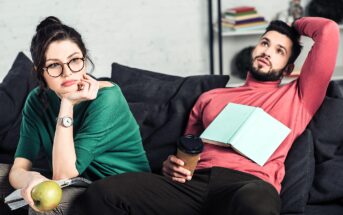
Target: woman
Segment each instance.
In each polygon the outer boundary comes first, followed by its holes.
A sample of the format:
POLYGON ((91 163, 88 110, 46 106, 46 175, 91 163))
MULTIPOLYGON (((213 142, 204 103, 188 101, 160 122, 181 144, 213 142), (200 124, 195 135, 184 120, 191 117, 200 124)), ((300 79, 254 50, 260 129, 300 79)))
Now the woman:
MULTIPOLYGON (((31 171, 32 163, 42 149, 47 155, 52 172, 52 179, 57 180, 79 176, 94 180, 126 172, 151 171, 142 144, 138 126, 130 111, 127 103, 118 86, 110 82, 104 81, 97 81, 86 73, 90 60, 80 34, 72 28, 63 24, 55 17, 48 17, 36 27, 36 35, 33 37, 30 50, 40 86, 30 93, 24 106, 20 138, 13 165, 9 176, 11 185, 15 188, 22 188, 22 195, 31 207, 29 212, 34 215, 38 210, 35 206, 30 194, 33 187, 39 183, 48 179, 37 172, 31 171)), ((85 188, 64 188, 62 201, 58 208, 52 212, 56 214, 78 214, 77 206, 73 202, 85 188)))

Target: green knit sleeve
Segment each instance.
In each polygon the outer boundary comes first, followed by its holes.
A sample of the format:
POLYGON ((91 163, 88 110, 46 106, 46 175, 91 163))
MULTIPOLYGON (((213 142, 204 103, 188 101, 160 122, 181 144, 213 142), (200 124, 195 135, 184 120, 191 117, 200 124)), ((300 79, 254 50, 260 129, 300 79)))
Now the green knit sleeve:
POLYGON ((129 171, 139 171, 139 167, 134 166, 139 163, 141 158, 145 153, 142 146, 139 128, 131 113, 127 103, 118 86, 114 85, 114 87, 102 88, 95 100, 91 101, 85 112, 82 124, 76 134, 74 140, 77 158, 76 165, 77 170, 81 175, 88 167, 93 170, 92 174, 102 177, 129 171))
POLYGON ((40 109, 37 94, 35 89, 29 95, 25 103, 22 114, 22 120, 21 124, 19 142, 16 150, 15 157, 20 157, 25 158, 33 162, 37 156, 40 150, 40 144, 38 132, 39 130, 38 126, 40 125, 40 120, 37 114, 40 109))

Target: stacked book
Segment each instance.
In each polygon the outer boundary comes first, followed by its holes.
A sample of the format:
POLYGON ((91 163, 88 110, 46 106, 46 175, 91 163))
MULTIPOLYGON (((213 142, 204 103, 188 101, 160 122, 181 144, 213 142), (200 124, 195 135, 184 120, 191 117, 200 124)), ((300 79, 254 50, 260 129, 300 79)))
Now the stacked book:
POLYGON ((255 7, 245 6, 241 6, 243 7, 238 7, 227 9, 224 13, 222 19, 222 26, 224 29, 227 28, 231 30, 254 30, 263 29, 267 27, 267 22, 266 22, 264 17, 259 15, 256 10, 255 7))

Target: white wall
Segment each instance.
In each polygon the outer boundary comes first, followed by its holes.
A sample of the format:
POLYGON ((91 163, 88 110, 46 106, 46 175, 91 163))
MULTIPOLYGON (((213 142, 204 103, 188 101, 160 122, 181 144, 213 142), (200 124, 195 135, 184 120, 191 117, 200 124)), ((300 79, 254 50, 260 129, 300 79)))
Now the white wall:
MULTIPOLYGON (((96 67, 94 75, 99 76, 110 76, 111 68, 111 63, 116 62, 134 67, 170 74, 184 76, 202 74, 209 74, 208 24, 207 0, 76 0, 27 0, 23 1, 17 0, 0 0, 0 82, 5 76, 18 52, 23 51, 29 55, 29 46, 37 24, 45 17, 49 15, 55 15, 68 25, 75 27, 83 36, 96 67)), ((279 12, 288 8, 289 0, 242 0, 238 1, 232 0, 222 0, 222 11, 231 7, 245 5, 255 6, 260 13, 270 20, 279 12)), ((223 37, 223 60, 224 74, 230 74, 229 68, 232 57, 244 47, 255 45, 258 39, 258 34, 253 36, 223 37)), ((298 60, 301 66, 311 45, 307 45, 298 60)), ((213 4, 214 22, 216 15, 216 0, 212 0, 213 4)), ((217 73, 218 65, 217 49, 215 50, 216 63, 215 68, 217 73)), ((311 0, 302 0, 302 6, 307 5, 311 0)), ((339 58, 343 55, 341 46, 339 58)))
POLYGON ((47 0, 0 0, 0 82, 7 73, 15 57, 20 50, 29 55, 29 46, 37 24, 45 17, 51 15, 57 16, 66 24, 76 28, 82 35, 96 67, 94 75, 99 76, 110 76, 111 68, 111 63, 116 62, 134 67, 182 76, 209 73, 207 9, 207 1, 201 0, 93 0, 47 0))

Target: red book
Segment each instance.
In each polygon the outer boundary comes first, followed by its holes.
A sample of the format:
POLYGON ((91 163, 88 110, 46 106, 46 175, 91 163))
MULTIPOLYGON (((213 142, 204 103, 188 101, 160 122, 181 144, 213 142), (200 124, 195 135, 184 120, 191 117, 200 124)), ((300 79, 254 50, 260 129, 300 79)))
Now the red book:
POLYGON ((229 13, 234 13, 232 14, 247 12, 256 10, 255 9, 255 7, 247 6, 240 6, 242 7, 237 7, 231 8, 226 11, 229 13))

